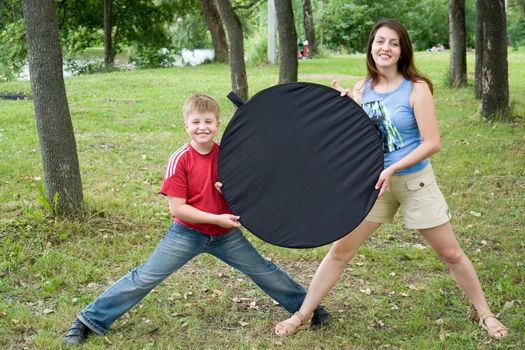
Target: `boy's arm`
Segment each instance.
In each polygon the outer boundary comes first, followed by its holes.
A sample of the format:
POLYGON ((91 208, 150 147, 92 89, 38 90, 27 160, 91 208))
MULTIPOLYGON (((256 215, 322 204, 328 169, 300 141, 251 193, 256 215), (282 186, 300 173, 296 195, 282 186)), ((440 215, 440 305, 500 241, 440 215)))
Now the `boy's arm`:
POLYGON ((187 204, 185 199, 171 196, 167 196, 170 212, 174 218, 178 218, 187 222, 194 223, 212 224, 227 228, 233 228, 240 227, 239 218, 241 217, 231 214, 214 214, 202 211, 194 207, 187 204))

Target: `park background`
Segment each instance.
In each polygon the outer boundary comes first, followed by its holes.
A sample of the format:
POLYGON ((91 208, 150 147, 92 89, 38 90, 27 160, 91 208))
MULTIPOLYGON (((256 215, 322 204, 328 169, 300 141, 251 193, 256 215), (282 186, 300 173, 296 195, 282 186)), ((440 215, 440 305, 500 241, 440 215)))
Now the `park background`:
MULTIPOLYGON (((360 251, 324 303, 333 316, 332 326, 283 339, 273 336, 273 324, 287 314, 243 276, 210 256, 200 256, 167 280, 115 324, 106 337, 89 337, 84 348, 143 349, 235 348, 402 349, 512 349, 525 347, 523 232, 525 225, 525 130, 524 126, 525 62, 522 8, 510 0, 507 12, 509 105, 511 114, 505 121, 489 121, 480 115, 481 103, 473 91, 475 50, 467 50, 467 85, 457 88, 450 87, 450 51, 430 52, 424 50, 441 41, 448 47, 448 10, 446 1, 396 2, 395 13, 386 2, 344 1, 314 1, 314 19, 322 13, 323 44, 313 59, 299 61, 298 80, 329 85, 334 78, 343 86, 349 87, 366 74, 361 40, 376 19, 401 12, 416 45, 416 65, 435 83, 435 97, 443 147, 431 160, 453 215, 453 223, 459 242, 473 262, 493 310, 510 329, 510 336, 502 341, 491 340, 477 324, 476 312, 454 283, 450 275, 416 231, 407 230, 399 217, 394 224, 380 229, 360 251), (345 39, 329 39, 329 32, 345 39), (413 6, 412 11, 401 11, 403 6, 413 6)), ((82 180, 85 210, 81 216, 70 218, 53 214, 53 204, 45 196, 43 168, 30 82, 16 79, 25 64, 25 42, 7 42, 5 33, 23 33, 24 25, 14 1, 2 1, 13 17, 3 14, 0 38, 2 64, 4 82, 0 83, 0 197, 0 347, 8 349, 64 349, 64 333, 79 310, 122 275, 145 260, 165 232, 170 220, 165 199, 158 193, 166 160, 188 138, 183 128, 181 106, 186 96, 202 91, 216 97, 221 106, 222 130, 233 114, 233 106, 225 96, 231 89, 229 64, 214 62, 194 66, 146 68, 159 65, 172 66, 171 61, 158 60, 158 50, 140 50, 140 40, 124 42, 125 62, 135 61, 135 68, 105 65, 100 28, 94 31, 62 23, 61 34, 64 58, 71 56, 76 75, 65 79, 69 109, 73 123, 82 180), (94 40, 77 51, 64 39, 73 34, 81 38, 93 34, 94 40), (84 56, 99 57, 99 61, 76 59, 84 56)), ((237 8, 245 29, 247 72, 250 95, 279 82, 279 66, 266 63, 266 18, 265 1, 249 9, 237 8)), ((256 247, 306 286, 328 248, 293 250, 270 246, 247 232, 256 247)), ((184 48, 211 48, 211 40, 196 2, 189 1, 169 38, 173 45, 167 52, 174 57, 184 48), (176 38, 186 32, 187 42, 176 38)), ((467 47, 474 47, 474 1, 466 1, 467 47)), ((302 37, 301 1, 294 1, 298 38, 302 37)), ((238 6, 252 3, 239 1, 238 6)))

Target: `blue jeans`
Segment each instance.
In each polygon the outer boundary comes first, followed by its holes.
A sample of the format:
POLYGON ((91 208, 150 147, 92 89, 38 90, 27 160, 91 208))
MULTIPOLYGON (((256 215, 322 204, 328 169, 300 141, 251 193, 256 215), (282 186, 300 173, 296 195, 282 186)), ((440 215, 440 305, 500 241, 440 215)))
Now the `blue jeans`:
POLYGON ((290 312, 298 311, 306 295, 305 289, 291 278, 286 272, 260 255, 238 228, 225 234, 217 236, 209 236, 175 222, 170 227, 164 238, 160 242, 144 264, 133 270, 119 280, 79 313, 78 318, 93 331, 99 334, 105 334, 113 322, 129 310, 147 295, 152 289, 194 257, 201 253, 210 253, 245 274, 266 293, 290 312))

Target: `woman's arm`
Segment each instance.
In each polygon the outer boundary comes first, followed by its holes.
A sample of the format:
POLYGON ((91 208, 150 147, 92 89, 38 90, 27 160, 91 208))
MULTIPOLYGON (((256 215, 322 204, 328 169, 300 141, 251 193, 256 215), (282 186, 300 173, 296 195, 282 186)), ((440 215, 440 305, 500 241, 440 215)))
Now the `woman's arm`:
POLYGON ((354 101, 361 105, 361 103, 360 102, 363 90, 363 86, 366 80, 364 79, 363 79, 356 82, 353 89, 353 97, 354 101))

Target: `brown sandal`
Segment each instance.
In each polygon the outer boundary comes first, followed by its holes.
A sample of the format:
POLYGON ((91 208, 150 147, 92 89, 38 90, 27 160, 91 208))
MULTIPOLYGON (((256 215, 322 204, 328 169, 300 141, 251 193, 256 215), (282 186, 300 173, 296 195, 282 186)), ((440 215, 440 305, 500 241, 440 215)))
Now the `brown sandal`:
POLYGON ((291 323, 286 321, 282 321, 277 324, 278 327, 280 325, 284 326, 284 333, 278 333, 276 329, 275 333, 276 335, 281 336, 289 336, 294 334, 301 330, 307 329, 310 328, 311 324, 311 316, 309 317, 308 318, 298 311, 294 313, 294 316, 296 316, 300 319, 301 323, 300 325, 296 326, 295 325, 291 323))
POLYGON ((505 338, 508 334, 508 328, 503 325, 497 318, 493 313, 488 312, 483 314, 479 316, 480 320, 479 321, 480 326, 488 332, 488 334, 491 338, 498 339, 505 338), (495 318, 498 321, 499 325, 496 325, 489 327, 485 324, 486 319, 490 318, 491 317, 495 318), (496 336, 496 332, 507 331, 507 335, 500 336, 496 336))

